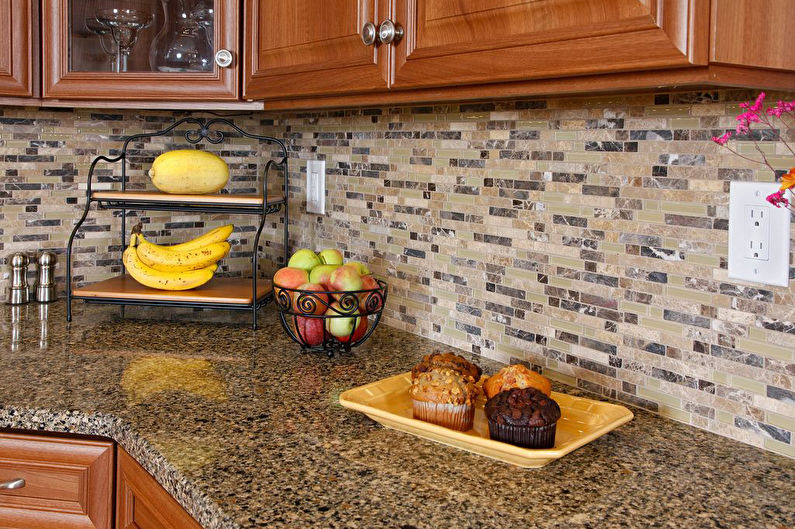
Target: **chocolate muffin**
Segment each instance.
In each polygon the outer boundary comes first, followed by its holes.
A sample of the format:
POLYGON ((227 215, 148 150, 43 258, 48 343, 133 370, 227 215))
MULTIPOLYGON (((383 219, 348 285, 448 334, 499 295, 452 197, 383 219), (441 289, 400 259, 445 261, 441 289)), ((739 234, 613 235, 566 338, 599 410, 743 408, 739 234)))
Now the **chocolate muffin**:
POLYGON ((515 388, 499 393, 487 401, 484 410, 488 421, 490 438, 527 448, 553 448, 555 439, 556 424, 561 416, 561 411, 557 403, 542 392, 534 388, 515 388))
POLYGON ((429 371, 435 368, 441 368, 450 369, 462 375, 467 375, 473 378, 476 383, 480 379, 482 372, 480 367, 470 362, 461 356, 448 352, 446 353, 435 353, 424 356, 421 362, 414 366, 412 370, 412 380, 415 380, 421 373, 429 371))
POLYGON ((419 374, 413 381, 409 393, 412 400, 413 414, 414 418, 457 430, 464 431, 471 429, 473 425, 475 407, 473 402, 481 392, 470 375, 462 375, 453 370, 444 368, 435 368, 419 374))

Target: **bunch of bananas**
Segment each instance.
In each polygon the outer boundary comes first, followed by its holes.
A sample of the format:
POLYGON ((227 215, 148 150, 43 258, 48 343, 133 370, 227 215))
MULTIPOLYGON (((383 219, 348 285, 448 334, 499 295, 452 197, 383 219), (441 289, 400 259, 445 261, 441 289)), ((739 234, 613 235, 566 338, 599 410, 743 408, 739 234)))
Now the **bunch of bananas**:
POLYGON ((231 224, 219 227, 187 242, 170 246, 161 246, 146 240, 141 231, 141 223, 133 228, 129 245, 123 254, 123 263, 128 273, 137 281, 147 287, 164 290, 188 290, 202 285, 210 280, 218 266, 217 262, 227 255, 231 245, 226 240, 235 228, 231 224))

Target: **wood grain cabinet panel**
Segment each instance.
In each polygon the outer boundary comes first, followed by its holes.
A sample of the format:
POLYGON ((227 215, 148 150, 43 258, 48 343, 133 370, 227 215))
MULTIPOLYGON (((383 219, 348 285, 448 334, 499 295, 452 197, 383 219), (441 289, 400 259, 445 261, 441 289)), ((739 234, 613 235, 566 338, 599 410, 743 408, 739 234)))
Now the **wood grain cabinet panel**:
POLYGON ((38 48, 37 15, 37 3, 29 0, 0 0, 0 65, 0 96, 19 97, 33 97, 37 95, 36 79, 37 53, 38 48))
POLYGON ((169 495, 167 491, 134 460, 120 446, 118 450, 117 477, 117 529, 202 529, 200 525, 169 495))
POLYGON ((712 0, 710 61, 717 63, 794 71, 795 66, 795 4, 792 0, 712 0))
POLYGON ((595 2, 591 0, 501 0, 490 2, 475 0, 396 0, 395 21, 403 25, 407 34, 397 46, 392 81, 393 88, 409 88, 508 81, 689 66, 706 63, 709 6, 706 0, 610 0, 595 2))
POLYGON ((111 529, 112 522, 113 466, 113 442, 57 438, 5 433, 0 433, 0 484, 23 478, 25 486, 10 490, 0 490, 0 527, 14 529, 111 529))
POLYGON ((245 13, 246 27, 246 48, 244 70, 244 98, 275 98, 295 96, 365 92, 387 89, 389 46, 363 45, 360 34, 365 22, 377 24, 386 17, 387 0, 247 0, 245 13))

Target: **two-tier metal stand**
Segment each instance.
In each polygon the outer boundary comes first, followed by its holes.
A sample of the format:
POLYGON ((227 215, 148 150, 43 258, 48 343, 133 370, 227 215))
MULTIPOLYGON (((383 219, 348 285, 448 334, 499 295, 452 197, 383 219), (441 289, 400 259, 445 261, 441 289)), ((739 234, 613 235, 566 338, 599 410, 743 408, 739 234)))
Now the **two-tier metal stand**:
POLYGON ((208 120, 190 117, 181 119, 170 126, 157 132, 136 134, 124 138, 120 155, 115 157, 97 156, 90 165, 87 182, 85 209, 69 237, 66 255, 66 273, 67 321, 71 321, 72 300, 79 299, 91 303, 185 307, 252 311, 252 328, 257 329, 257 311, 273 299, 271 281, 258 278, 259 241, 267 216, 284 209, 283 244, 285 265, 288 258, 288 154, 285 144, 277 138, 247 133, 228 119, 216 118, 208 120), (126 247, 126 218, 128 210, 142 210, 241 215, 259 215, 260 221, 253 243, 251 278, 232 278, 216 277, 206 284, 195 289, 182 291, 168 291, 149 288, 139 284, 127 274, 72 289, 72 250, 73 242, 88 215, 92 203, 96 203, 97 209, 121 211, 121 250, 126 247), (204 140, 211 144, 219 144, 226 138, 218 126, 225 126, 245 137, 277 145, 280 149, 280 159, 267 161, 258 194, 175 195, 158 192, 127 190, 127 166, 131 144, 147 138, 167 135, 185 123, 196 126, 184 132, 186 141, 194 145, 204 140), (98 162, 121 163, 121 191, 92 191, 92 184, 95 168, 98 162), (268 175, 275 165, 282 170, 282 191, 280 195, 268 195, 268 175))

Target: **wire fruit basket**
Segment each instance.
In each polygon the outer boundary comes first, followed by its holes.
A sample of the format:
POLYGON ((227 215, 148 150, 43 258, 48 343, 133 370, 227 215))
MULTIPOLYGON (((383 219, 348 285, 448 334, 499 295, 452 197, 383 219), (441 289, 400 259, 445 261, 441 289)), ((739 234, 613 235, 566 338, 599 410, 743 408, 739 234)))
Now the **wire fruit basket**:
POLYGON ((374 288, 352 291, 318 290, 305 290, 285 287, 274 284, 275 299, 282 325, 289 336, 300 345, 304 352, 322 352, 330 357, 337 353, 348 352, 368 339, 378 325, 387 297, 388 288, 386 282, 375 278, 378 286, 374 288))

